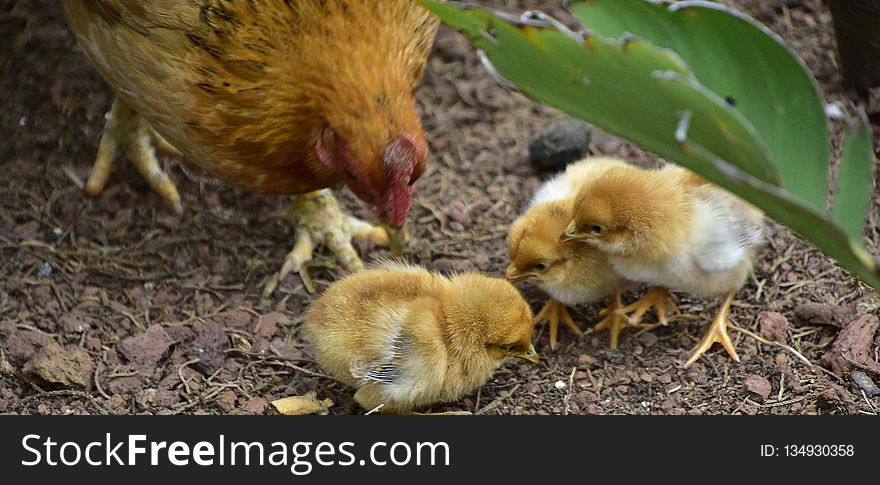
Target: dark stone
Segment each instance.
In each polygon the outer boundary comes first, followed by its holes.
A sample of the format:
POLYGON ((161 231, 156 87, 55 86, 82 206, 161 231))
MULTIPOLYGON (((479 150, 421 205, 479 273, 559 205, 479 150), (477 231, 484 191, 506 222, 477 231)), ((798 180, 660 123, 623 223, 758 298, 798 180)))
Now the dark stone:
POLYGON ((538 171, 549 171, 556 172, 561 171, 569 164, 583 158, 588 154, 591 137, 591 129, 589 125, 582 121, 566 116, 546 127, 529 145, 529 157, 531 165, 538 171))

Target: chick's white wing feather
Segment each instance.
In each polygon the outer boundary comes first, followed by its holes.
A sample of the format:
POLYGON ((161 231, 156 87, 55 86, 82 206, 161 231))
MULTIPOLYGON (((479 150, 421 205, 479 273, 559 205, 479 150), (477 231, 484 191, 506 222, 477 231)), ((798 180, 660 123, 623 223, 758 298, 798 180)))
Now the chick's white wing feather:
POLYGON ((399 309, 390 312, 383 317, 387 319, 387 330, 382 337, 369 344, 375 346, 368 355, 378 356, 374 359, 351 363, 348 370, 359 382, 357 386, 378 385, 380 394, 388 399, 407 402, 437 391, 441 388, 446 375, 445 354, 438 345, 433 347, 432 358, 427 358, 424 332, 430 332, 435 326, 431 320, 433 315, 420 304, 426 301, 435 302, 430 298, 423 298, 399 309))
POLYGON ((543 184, 539 190, 535 193, 530 204, 531 207, 545 203, 568 198, 574 195, 570 180, 566 176, 568 172, 564 172, 553 177, 543 184))
POLYGON ((689 243, 691 255, 702 270, 709 272, 721 272, 734 268, 751 255, 753 250, 763 241, 763 215, 733 196, 713 186, 704 186, 697 194, 695 201, 694 223, 689 243))
POLYGON ((545 182, 533 197, 530 207, 545 203, 574 197, 581 186, 585 183, 598 177, 613 167, 624 165, 627 163, 616 159, 604 157, 589 157, 568 165, 566 170, 545 182))
POLYGON ((376 382, 384 384, 392 384, 400 381, 402 377, 400 364, 410 347, 411 342, 403 327, 404 314, 395 311, 386 317, 388 322, 387 329, 373 344, 374 348, 368 353, 379 356, 372 360, 352 362, 349 366, 349 370, 354 378, 361 380, 363 385, 369 382, 376 382))

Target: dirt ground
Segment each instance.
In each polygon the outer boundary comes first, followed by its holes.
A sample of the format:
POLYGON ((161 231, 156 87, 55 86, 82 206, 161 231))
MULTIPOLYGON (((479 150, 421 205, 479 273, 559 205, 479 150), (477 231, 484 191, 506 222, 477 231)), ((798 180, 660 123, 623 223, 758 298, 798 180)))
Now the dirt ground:
MULTIPOLYGON (((268 300, 260 297, 260 283, 280 266, 296 231, 284 216, 287 200, 238 191, 172 159, 164 159, 184 199, 184 216, 173 217, 128 163, 119 163, 104 194, 92 200, 83 193, 112 93, 76 46, 53 0, 0 0, 0 299, 0 412, 18 414, 272 414, 271 400, 312 391, 335 402, 330 414, 364 413, 352 399, 352 390, 323 376, 300 329, 303 311, 315 297, 294 274, 268 300)), ((824 353, 861 345, 862 367, 878 360, 877 314, 880 302, 872 290, 785 229, 777 225, 759 256, 753 277, 737 298, 731 318, 740 326, 770 339, 780 339, 811 363, 802 362, 794 352, 738 332, 732 333, 743 363, 737 364, 716 347, 689 369, 682 369, 683 358, 703 332, 718 303, 677 295, 681 311, 701 318, 685 319, 637 336, 624 332, 619 350, 609 350, 606 333, 578 336, 561 329, 559 349, 551 353, 543 326, 535 337, 541 364, 507 364, 479 392, 434 410, 464 410, 488 414, 877 414, 880 396, 870 397, 870 381, 853 386, 847 362, 823 360, 824 353), (848 338, 832 344, 846 325, 848 338)), ((501 89, 484 71, 467 40, 444 28, 437 39, 418 98, 431 148, 428 170, 417 184, 406 259, 443 272, 473 269, 500 276, 506 265, 506 231, 546 175, 535 173, 528 162, 528 143, 559 113, 501 89)), ((733 2, 775 30, 805 59, 829 100, 847 100, 839 85, 829 14, 818 0, 766 2, 745 0, 733 2)), ((657 160, 628 143, 594 131, 590 151, 652 166, 657 160)), ((321 258, 309 270, 319 292, 342 274, 321 258)), ((880 198, 874 194, 866 234, 870 251, 880 254, 877 226, 880 198)), ((584 329, 596 322, 599 305, 583 305, 573 313, 584 329)), ((369 219, 369 210, 343 190, 339 196, 350 212, 369 219)), ((526 283, 519 285, 536 311, 545 300, 541 292, 526 283)), ((507 2, 502 6, 514 12, 539 3, 507 2)), ((388 251, 362 247, 371 256, 389 256, 388 251)))

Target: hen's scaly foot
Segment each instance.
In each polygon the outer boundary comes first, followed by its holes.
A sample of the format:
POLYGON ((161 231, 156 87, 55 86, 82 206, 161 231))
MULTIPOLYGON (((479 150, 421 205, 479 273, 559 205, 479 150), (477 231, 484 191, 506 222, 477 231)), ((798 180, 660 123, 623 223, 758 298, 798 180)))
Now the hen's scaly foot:
POLYGON ((537 324, 546 320, 548 322, 550 347, 555 350, 557 343, 558 328, 560 321, 578 335, 582 333, 580 329, 574 322, 565 305, 558 301, 551 298, 534 318, 532 323, 537 324))
POLYGON ((269 278, 264 287, 263 297, 268 297, 282 280, 292 272, 299 272, 307 262, 312 261, 315 245, 322 245, 334 253, 337 261, 344 269, 352 272, 362 270, 364 265, 351 243, 352 239, 367 239, 378 245, 386 246, 390 243, 386 230, 342 213, 335 198, 328 188, 302 195, 293 197, 293 201, 287 211, 287 216, 296 226, 297 235, 294 247, 288 254, 279 272, 269 278))
POLYGON ((685 364, 685 368, 689 367, 697 360, 717 342, 721 344, 734 361, 740 362, 740 359, 731 340, 727 330, 727 326, 729 319, 729 310, 735 293, 731 292, 725 296, 710 326, 692 352, 691 356, 685 364))
POLYGON ((600 311, 601 321, 588 332, 591 333, 608 330, 610 339, 610 348, 615 349, 618 347, 620 332, 626 328, 652 329, 657 325, 637 323, 631 322, 624 312, 619 292, 615 292, 608 306, 604 309, 600 311))
POLYGON ((627 306, 623 307, 620 311, 625 314, 629 314, 629 322, 632 324, 639 324, 647 311, 654 307, 657 316, 658 322, 664 326, 668 325, 667 308, 672 313, 678 313, 676 305, 671 300, 668 289, 664 287, 655 287, 650 290, 641 298, 627 306))
POLYGON ((183 212, 180 196, 174 184, 160 166, 154 151, 154 145, 161 150, 173 155, 179 155, 178 151, 150 127, 146 121, 117 97, 108 114, 93 168, 86 185, 86 192, 91 196, 96 196, 102 192, 107 182, 113 165, 117 158, 123 154, 128 157, 153 190, 158 193, 177 216, 183 212))

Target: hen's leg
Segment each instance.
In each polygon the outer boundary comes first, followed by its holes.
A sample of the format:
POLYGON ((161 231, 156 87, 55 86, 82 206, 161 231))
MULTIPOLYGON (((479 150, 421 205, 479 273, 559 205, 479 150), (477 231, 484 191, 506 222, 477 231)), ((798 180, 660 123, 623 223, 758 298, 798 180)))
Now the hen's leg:
POLYGON ((629 314, 629 323, 636 324, 640 323, 645 313, 653 307, 657 313, 658 322, 664 326, 668 324, 667 309, 674 313, 677 312, 677 308, 671 300, 668 289, 663 287, 654 287, 646 293, 643 297, 620 310, 622 313, 629 314))
POLYGON ((549 338, 551 349, 555 350, 557 343, 558 328, 560 321, 578 335, 582 333, 580 329, 574 322, 565 305, 556 300, 551 298, 534 318, 533 322, 536 324, 546 320, 548 322, 549 334, 549 338))
POLYGON ((654 328, 654 325, 631 322, 629 318, 625 315, 619 292, 615 292, 608 307, 600 311, 600 316, 604 318, 594 327, 588 333, 598 332, 604 330, 608 330, 610 338, 610 348, 615 349, 618 347, 620 332, 625 328, 634 328, 647 329, 654 328))
POLYGON ((722 344, 727 352, 734 361, 741 362, 732 341, 729 336, 727 329, 727 325, 729 320, 729 310, 735 294, 736 293, 732 292, 725 296, 709 328, 703 336, 693 351, 691 356, 684 366, 686 368, 692 365, 697 360, 717 342, 722 344))
POLYGON ((266 282, 262 296, 268 297, 282 280, 292 272, 299 272, 307 262, 311 261, 315 245, 324 245, 334 253, 339 264, 348 271, 360 271, 364 265, 351 243, 351 239, 367 239, 378 245, 389 245, 389 237, 385 229, 371 225, 365 222, 342 213, 335 198, 328 189, 293 197, 293 201, 286 214, 296 226, 297 233, 295 245, 286 257, 281 269, 266 282))
POLYGON ((162 150, 175 155, 179 154, 172 146, 152 129, 144 119, 117 97, 114 101, 107 118, 94 165, 86 185, 86 193, 95 197, 103 191, 115 160, 123 154, 128 156, 138 171, 176 214, 182 213, 182 206, 179 194, 173 183, 160 166, 153 148, 153 143, 162 150))

